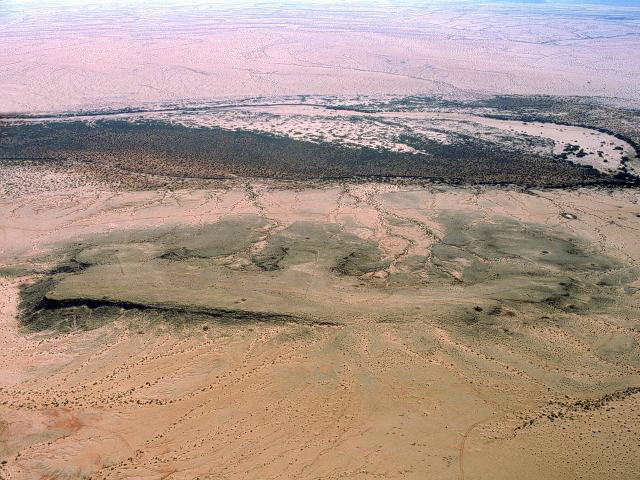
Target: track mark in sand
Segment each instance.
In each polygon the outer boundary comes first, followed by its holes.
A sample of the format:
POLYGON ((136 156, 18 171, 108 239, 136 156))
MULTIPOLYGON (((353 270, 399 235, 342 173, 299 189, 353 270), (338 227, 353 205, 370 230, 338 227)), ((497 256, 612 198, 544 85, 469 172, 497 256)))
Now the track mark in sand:
POLYGON ((222 202, 224 194, 216 190, 205 192, 205 197, 199 204, 191 209, 193 211, 192 216, 196 221, 196 225, 202 225, 206 214, 213 215, 219 214, 217 210, 222 202))
POLYGON ((406 222, 417 229, 432 243, 425 251, 426 261, 428 263, 457 282, 460 279, 443 267, 443 266, 433 262, 432 246, 436 244, 444 244, 444 239, 430 228, 427 224, 413 217, 401 215, 390 211, 383 207, 381 203, 373 200, 373 196, 376 192, 366 194, 367 203, 375 209, 378 214, 379 222, 388 236, 402 239, 407 243, 404 249, 395 255, 390 265, 386 271, 398 265, 401 260, 409 255, 410 251, 418 245, 416 241, 403 235, 393 233, 391 225, 384 217, 391 217, 402 222, 406 222))
MULTIPOLYGON (((594 209, 588 209, 581 207, 577 204, 577 199, 571 200, 556 200, 547 195, 538 194, 539 197, 544 199, 557 210, 557 215, 565 219, 559 224, 573 230, 571 223, 575 221, 593 225, 592 229, 596 239, 596 243, 600 254, 606 254, 611 248, 610 236, 606 232, 607 226, 614 226, 620 231, 638 231, 638 228, 628 225, 623 225, 612 219, 611 214, 611 208, 604 205, 605 209, 603 213, 599 213, 594 209), (576 212, 579 214, 577 219, 575 213, 570 212, 576 212), (604 213, 609 210, 608 214, 604 213)), ((633 258, 625 249, 618 246, 617 250, 619 254, 625 257, 630 264, 636 263, 633 258)))
POLYGON ((316 249, 315 254, 315 259, 313 265, 312 271, 312 275, 310 276, 309 281, 305 289, 304 296, 303 298, 306 299, 308 298, 308 293, 313 282, 315 275, 317 267, 318 259, 318 252, 316 249))
POLYGON ((265 210, 265 207, 261 200, 262 194, 256 190, 248 181, 245 185, 245 195, 258 211, 260 217, 264 218, 268 224, 263 229, 264 234, 251 243, 244 251, 244 253, 249 255, 259 253, 267 247, 271 239, 275 233, 286 228, 287 224, 268 216, 265 210))
POLYGON ((396 268, 401 259, 407 256, 410 251, 415 245, 415 241, 403 235, 395 233, 388 221, 385 217, 394 215, 389 213, 381 204, 378 198, 379 196, 377 188, 375 188, 373 192, 364 192, 364 203, 373 208, 377 215, 380 228, 385 234, 388 237, 395 238, 401 240, 405 245, 400 252, 397 252, 392 255, 392 259, 388 267, 382 270, 388 275, 393 268, 396 268))
POLYGON ((474 423, 469 426, 465 432, 461 441, 459 449, 459 479, 464 480, 464 455, 467 442, 469 437, 471 433, 475 428, 488 420, 489 419, 485 418, 474 423))
POLYGON ((349 194, 348 186, 343 185, 336 199, 336 203, 334 208, 328 213, 326 217, 328 222, 333 223, 337 223, 337 218, 339 213, 343 206, 343 198, 349 194))
POLYGON ((261 194, 257 192, 251 182, 246 182, 244 187, 244 191, 245 195, 248 200, 258 211, 263 217, 265 208, 261 201, 261 194))

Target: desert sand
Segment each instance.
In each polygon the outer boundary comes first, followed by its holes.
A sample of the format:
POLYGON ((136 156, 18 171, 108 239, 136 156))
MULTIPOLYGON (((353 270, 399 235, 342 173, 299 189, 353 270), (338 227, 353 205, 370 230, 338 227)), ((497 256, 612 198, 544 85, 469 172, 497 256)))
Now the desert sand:
POLYGON ((640 9, 630 1, 478 2, 264 2, 9 0, 0 7, 0 480, 197 479, 636 480, 640 471, 640 187, 640 9))
POLYGON ((286 188, 274 181, 217 181, 205 187, 115 192, 106 185, 84 185, 71 175, 52 174, 46 179, 32 168, 17 179, 47 188, 2 198, 2 340, 0 408, 4 478, 633 478, 638 467, 640 412, 638 321, 640 245, 637 240, 640 213, 637 190, 520 191, 494 187, 420 187, 372 183, 300 184, 286 188), (48 304, 33 317, 20 317, 17 310, 19 291, 46 297, 48 304))
POLYGON ((606 5, 565 2, 359 2, 340 3, 320 1, 274 3, 177 1, 121 2, 114 0, 97 2, 11 1, 0 4, 0 91, 0 112, 60 111, 99 107, 114 107, 163 102, 204 101, 212 99, 263 96, 323 94, 334 95, 432 94, 459 96, 502 94, 536 94, 601 96, 638 106, 640 61, 635 53, 640 47, 639 7, 631 2, 610 2, 606 5))

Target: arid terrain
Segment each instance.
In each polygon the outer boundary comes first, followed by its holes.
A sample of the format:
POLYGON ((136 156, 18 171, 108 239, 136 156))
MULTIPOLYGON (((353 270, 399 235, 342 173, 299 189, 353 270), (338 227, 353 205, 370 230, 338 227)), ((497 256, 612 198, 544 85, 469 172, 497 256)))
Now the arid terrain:
POLYGON ((11 0, 0 5, 0 309, 0 480, 197 479, 636 480, 640 469, 640 60, 640 9, 630 1, 559 2, 325 2, 265 3, 49 0, 11 0))
POLYGON ((2 203, 5 260, 14 270, 2 282, 2 363, 3 474, 8 478, 334 478, 347 475, 356 478, 529 478, 586 478, 632 478, 637 471, 640 429, 638 322, 639 281, 638 192, 627 191, 517 192, 493 188, 463 189, 340 184, 282 190, 266 182, 226 184, 204 188, 123 193, 91 189, 58 178, 56 193, 28 195, 2 203), (27 313, 16 319, 21 289, 27 313))
MULTIPOLYGON (((1 475, 5 478, 488 478, 635 478, 640 450, 640 215, 634 110, 599 109, 597 114, 561 113, 562 123, 540 106, 531 121, 532 98, 512 98, 513 109, 488 105, 460 105, 405 107, 384 103, 344 107, 344 98, 325 107, 244 105, 219 109, 120 112, 6 119, 2 132, 1 265, 2 277, 1 475)), ((557 110, 567 99, 546 99, 557 110)))
POLYGON ((306 95, 441 95, 455 97, 483 94, 528 94, 606 96, 625 103, 640 101, 638 82, 640 63, 640 8, 635 0, 478 1, 462 0, 350 0, 345 3, 328 0, 303 0, 295 2, 164 0, 8 0, 0 3, 0 112, 62 111, 86 108, 136 106, 142 103, 201 101, 259 96, 306 95))

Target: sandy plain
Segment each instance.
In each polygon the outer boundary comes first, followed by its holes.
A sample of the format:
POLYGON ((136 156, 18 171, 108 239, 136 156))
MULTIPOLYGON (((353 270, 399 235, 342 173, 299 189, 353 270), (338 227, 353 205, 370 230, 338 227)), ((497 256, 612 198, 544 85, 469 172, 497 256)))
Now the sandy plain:
POLYGON ((639 104, 640 61, 636 54, 640 43, 639 8, 631 2, 610 2, 606 4, 567 2, 358 2, 341 3, 316 1, 274 3, 177 1, 121 2, 115 0, 96 2, 22 1, 1 2, 0 9, 0 37, 3 47, 0 53, 0 112, 60 111, 99 107, 117 107, 145 103, 197 101, 239 97, 318 94, 339 95, 435 94, 461 97, 498 94, 535 94, 603 96, 618 102, 639 104))
POLYGON ((637 190, 575 189, 570 191, 480 187, 417 186, 359 182, 325 183, 229 180, 142 191, 115 190, 105 183, 72 174, 16 166, 3 169, 3 176, 30 187, 2 196, 2 340, 0 405, 2 478, 467 478, 634 478, 638 468, 640 427, 640 280, 640 208, 637 190), (30 294, 41 302, 33 316, 19 315, 18 304, 29 311, 30 294))
POLYGON ((639 9, 631 4, 424 2, 353 2, 348 9, 324 2, 279 5, 220 2, 68 2, 3 1, 0 5, 0 434, 0 479, 473 479, 636 479, 640 464, 640 206, 638 154, 639 9))

